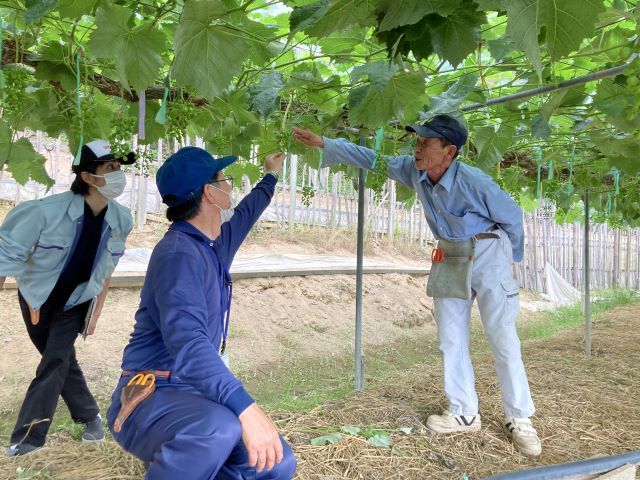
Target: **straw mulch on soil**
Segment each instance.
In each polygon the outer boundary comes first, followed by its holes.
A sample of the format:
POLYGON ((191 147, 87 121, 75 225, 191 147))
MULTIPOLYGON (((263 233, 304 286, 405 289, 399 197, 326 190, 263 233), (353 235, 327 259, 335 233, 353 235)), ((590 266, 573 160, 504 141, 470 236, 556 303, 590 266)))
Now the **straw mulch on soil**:
MULTIPOLYGON (((499 391, 490 354, 483 353, 475 358, 476 382, 481 402, 482 432, 473 434, 444 436, 431 435, 423 426, 427 416, 446 407, 441 388, 441 366, 421 365, 409 371, 399 372, 393 380, 369 385, 365 393, 354 393, 344 399, 324 404, 305 414, 271 413, 282 433, 293 446, 298 460, 298 479, 328 480, 341 478, 360 479, 461 479, 477 479, 496 473, 619 453, 640 449, 640 317, 637 304, 631 304, 604 315, 593 327, 593 357, 585 357, 582 350, 582 329, 567 331, 550 339, 529 341, 524 344, 523 353, 537 410, 533 421, 543 440, 543 455, 535 459, 525 457, 516 452, 500 430, 502 415, 499 391), (335 444, 316 446, 309 444, 312 438, 338 431, 346 426, 380 430, 389 435, 393 444, 390 449, 372 446, 363 434, 346 434, 335 444), (410 434, 397 429, 411 427, 410 434)), ((140 463, 120 450, 112 440, 90 448, 60 437, 51 439, 47 450, 24 458, 0 460, 0 479, 15 479, 17 467, 42 474, 30 478, 65 480, 141 479, 144 473, 140 463)))

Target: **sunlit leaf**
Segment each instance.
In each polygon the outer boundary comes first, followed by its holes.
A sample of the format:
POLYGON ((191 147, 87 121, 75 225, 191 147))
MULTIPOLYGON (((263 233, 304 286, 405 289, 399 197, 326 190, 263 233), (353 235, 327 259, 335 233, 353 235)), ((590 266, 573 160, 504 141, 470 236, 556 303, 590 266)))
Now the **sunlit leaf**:
POLYGON ((226 11, 218 0, 193 0, 186 3, 183 10, 180 24, 175 32, 174 43, 175 60, 172 69, 172 77, 184 86, 191 86, 201 95, 207 98, 213 98, 226 88, 235 74, 239 72, 243 62, 249 54, 249 44, 237 31, 215 21, 226 11))

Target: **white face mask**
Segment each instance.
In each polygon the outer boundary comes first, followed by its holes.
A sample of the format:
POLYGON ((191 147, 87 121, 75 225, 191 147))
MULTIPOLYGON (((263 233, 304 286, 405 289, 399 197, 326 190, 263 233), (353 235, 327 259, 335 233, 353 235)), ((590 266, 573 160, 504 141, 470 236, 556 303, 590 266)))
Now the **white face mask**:
POLYGON ((110 172, 103 175, 90 174, 97 178, 104 178, 107 183, 103 186, 94 186, 100 194, 108 200, 112 200, 120 196, 124 191, 126 184, 126 175, 122 170, 110 172))
POLYGON ((217 189, 221 191, 229 196, 229 203, 230 207, 226 209, 221 207, 216 204, 213 204, 220 209, 221 219, 221 223, 228 222, 232 217, 234 213, 234 207, 236 203, 235 198, 232 191, 228 192, 225 191, 220 188, 215 186, 216 185, 211 185, 212 187, 217 189))

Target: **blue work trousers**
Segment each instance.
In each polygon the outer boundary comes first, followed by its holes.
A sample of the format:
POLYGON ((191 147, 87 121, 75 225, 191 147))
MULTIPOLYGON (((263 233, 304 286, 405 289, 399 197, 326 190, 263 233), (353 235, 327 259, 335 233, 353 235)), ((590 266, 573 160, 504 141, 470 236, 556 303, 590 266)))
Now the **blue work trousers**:
POLYGON ((288 444, 281 438, 284 453, 282 461, 271 469, 257 473, 256 469, 248 466, 248 453, 243 443, 241 426, 235 414, 225 406, 201 396, 188 385, 174 383, 170 380, 156 379, 157 388, 153 395, 141 403, 124 423, 120 433, 113 432, 113 425, 120 407, 120 394, 130 377, 122 377, 112 397, 112 403, 107 413, 108 426, 114 438, 126 450, 142 460, 147 467, 146 480, 174 480, 178 479, 201 480, 223 479, 288 480, 293 477, 296 466, 295 456, 288 444))

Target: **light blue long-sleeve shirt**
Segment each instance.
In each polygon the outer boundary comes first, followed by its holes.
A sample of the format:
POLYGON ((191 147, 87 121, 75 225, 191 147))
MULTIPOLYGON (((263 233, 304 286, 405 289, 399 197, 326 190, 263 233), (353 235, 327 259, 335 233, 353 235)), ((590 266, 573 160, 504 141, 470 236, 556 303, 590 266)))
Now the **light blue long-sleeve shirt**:
MULTIPOLYGON (((9 213, 0 228, 0 276, 12 276, 16 278, 20 292, 32 308, 39 309, 45 303, 71 256, 82 231, 84 214, 84 197, 69 191, 20 204, 9 213)), ((109 201, 103 224, 102 232, 90 278, 87 282, 78 285, 67 301, 65 309, 86 302, 100 293, 104 287, 105 280, 110 277, 124 251, 125 240, 132 228, 133 223, 130 211, 114 201, 109 201)))
MULTIPOLYGON (((514 261, 521 262, 524 252, 524 235, 522 210, 510 196, 497 185, 490 176, 476 168, 454 160, 437 184, 433 184, 425 171, 421 171, 416 168, 413 155, 388 156, 388 176, 415 190, 422 204, 427 223, 436 237, 451 241, 461 241, 466 240, 496 225, 507 233, 511 241, 514 261)), ((344 139, 332 139, 324 137, 323 167, 343 163, 370 170, 376 154, 373 150, 353 144, 344 139)))

